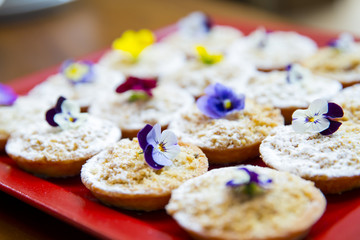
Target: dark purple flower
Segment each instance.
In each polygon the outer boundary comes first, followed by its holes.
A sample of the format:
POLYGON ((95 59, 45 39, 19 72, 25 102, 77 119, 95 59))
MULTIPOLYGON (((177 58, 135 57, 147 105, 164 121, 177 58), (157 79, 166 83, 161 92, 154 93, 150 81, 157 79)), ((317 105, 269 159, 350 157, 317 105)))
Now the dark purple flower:
POLYGON ((116 92, 118 93, 122 93, 131 90, 137 91, 141 91, 145 93, 149 96, 152 96, 152 89, 156 87, 157 83, 157 79, 153 78, 151 79, 139 78, 131 76, 129 76, 124 83, 117 87, 116 92))
POLYGON ((80 61, 66 60, 62 65, 60 71, 66 79, 75 85, 77 84, 88 83, 93 82, 94 78, 94 76, 93 63, 89 61, 80 61))
POLYGON ((0 106, 9 106, 13 104, 17 98, 17 94, 15 93, 11 87, 5 85, 0 83, 0 106))
POLYGON ((268 178, 264 176, 260 176, 255 172, 254 172, 242 167, 242 168, 237 169, 243 171, 247 174, 248 178, 239 179, 241 180, 233 179, 231 180, 226 183, 226 186, 234 188, 243 190, 244 192, 250 196, 252 196, 258 192, 260 192, 266 188, 271 182, 272 184, 272 179, 268 178))
POLYGON ((320 133, 320 134, 325 135, 329 135, 337 131, 341 125, 342 123, 334 120, 343 117, 344 113, 342 108, 338 105, 330 102, 329 104, 328 102, 328 112, 324 114, 324 117, 329 120, 330 124, 328 128, 321 132, 320 133))
POLYGON ((139 144, 143 151, 145 160, 149 166, 154 169, 158 170, 164 167, 172 164, 171 160, 175 158, 180 152, 180 148, 177 143, 177 139, 174 133, 168 130, 164 130, 161 134, 161 128, 159 124, 155 124, 154 127, 148 124, 141 130, 140 130, 137 136, 138 138, 139 144))
POLYGON ((56 104, 54 108, 49 109, 46 113, 46 120, 49 124, 50 125, 54 127, 56 127, 59 125, 54 121, 54 117, 57 113, 61 113, 61 107, 62 103, 66 100, 64 97, 60 96, 58 99, 56 104))
POLYGON ((223 117, 232 112, 237 111, 244 109, 245 105, 245 96, 242 94, 237 95, 229 88, 219 83, 217 83, 207 87, 205 90, 206 95, 199 98, 196 103, 199 109, 207 116, 213 118, 219 118, 223 117))

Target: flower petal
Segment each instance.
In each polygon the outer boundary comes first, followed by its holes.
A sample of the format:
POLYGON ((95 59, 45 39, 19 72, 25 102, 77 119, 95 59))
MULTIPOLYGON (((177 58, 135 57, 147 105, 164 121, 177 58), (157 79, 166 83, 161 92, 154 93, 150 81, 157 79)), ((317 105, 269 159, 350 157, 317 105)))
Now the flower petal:
POLYGON ((214 111, 214 108, 210 107, 214 105, 212 102, 214 101, 212 97, 206 96, 201 96, 196 102, 197 106, 202 113, 207 116, 211 118, 220 118, 224 115, 218 113, 218 111, 214 111))
POLYGON ((53 108, 49 109, 46 113, 45 117, 46 121, 52 126, 55 127, 59 126, 58 125, 54 120, 55 115, 58 113, 55 108, 53 108))
POLYGON ((152 152, 152 157, 155 163, 162 166, 168 166, 172 164, 172 161, 168 158, 167 157, 164 153, 160 151, 155 148, 154 148, 152 152))
POLYGON ((328 128, 321 132, 320 133, 320 134, 325 135, 329 135, 337 131, 342 124, 341 122, 334 121, 329 119, 330 124, 328 128))
POLYGON ((155 148, 157 147, 157 144, 159 144, 161 140, 161 126, 159 124, 155 124, 148 134, 146 138, 146 141, 155 148))
POLYGON ((328 103, 328 111, 325 115, 328 117, 333 118, 339 118, 343 117, 344 113, 342 108, 338 105, 334 103, 328 103))
POLYGON ((181 150, 180 146, 176 144, 177 145, 172 145, 167 147, 166 149, 167 150, 163 152, 163 153, 167 159, 172 160, 177 157, 177 156, 180 152, 181 150))
POLYGON ((330 121, 328 119, 324 118, 319 118, 316 123, 314 122, 309 122, 305 124, 307 128, 306 132, 314 133, 318 133, 323 131, 329 127, 330 123, 330 121))
POLYGON ((308 110, 312 117, 313 116, 319 116, 328 112, 328 102, 324 99, 316 99, 318 100, 314 100, 309 106, 308 110))
POLYGON ((152 145, 148 145, 145 150, 144 153, 144 158, 147 164, 154 169, 158 170, 164 167, 164 166, 158 164, 154 161, 153 154, 154 147, 152 145))
POLYGON ((305 126, 307 115, 307 110, 297 109, 299 110, 294 111, 293 115, 292 116, 292 127, 295 132, 299 133, 303 133, 306 131, 307 127, 305 126))
POLYGON ((74 102, 70 100, 64 100, 61 105, 61 112, 65 113, 74 117, 78 116, 80 113, 80 106, 74 102))
POLYGON ((161 135, 160 142, 165 144, 164 145, 165 149, 166 149, 171 146, 173 145, 177 145, 177 138, 176 136, 172 131, 168 130, 164 130, 161 135))
POLYGON ((147 140, 146 140, 148 133, 154 128, 150 125, 148 123, 145 127, 138 132, 137 136, 139 143, 140 146, 143 150, 143 152, 148 144, 147 140))

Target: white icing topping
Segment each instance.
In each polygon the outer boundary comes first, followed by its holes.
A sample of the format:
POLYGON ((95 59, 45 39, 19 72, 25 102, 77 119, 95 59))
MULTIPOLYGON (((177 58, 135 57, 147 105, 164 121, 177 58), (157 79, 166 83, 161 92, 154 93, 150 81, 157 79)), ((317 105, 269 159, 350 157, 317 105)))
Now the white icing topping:
POLYGON ((224 118, 216 119, 211 119, 200 112, 196 106, 193 106, 183 111, 180 116, 172 121, 169 127, 178 137, 181 141, 191 143, 200 147, 215 148, 237 148, 246 146, 260 142, 269 133, 271 129, 283 123, 283 119, 279 110, 275 109, 269 105, 258 105, 250 100, 246 100, 245 106, 244 110, 235 112, 230 114, 224 118))
POLYGON ((30 96, 38 97, 43 101, 50 100, 55 102, 60 95, 70 100, 74 100, 81 106, 89 106, 93 101, 97 101, 98 96, 101 92, 105 92, 114 91, 120 82, 124 81, 124 76, 118 72, 112 71, 103 67, 98 65, 94 65, 94 77, 93 82, 87 83, 81 83, 74 85, 64 77, 61 73, 51 76, 45 81, 41 83, 31 90, 29 93, 30 96))
POLYGON ((108 121, 90 116, 82 125, 77 128, 73 129, 62 130, 58 127, 52 127, 44 121, 26 126, 27 127, 16 132, 10 137, 6 146, 7 153, 33 161, 57 161, 82 159, 91 157, 109 145, 117 141, 121 136, 121 132, 115 125, 108 121))
POLYGON ((177 87, 169 85, 160 85, 153 90, 153 96, 148 100, 140 100, 133 102, 129 102, 129 98, 131 94, 131 90, 121 94, 114 92, 108 93, 100 98, 90 107, 89 112, 94 115, 108 119, 117 124, 121 129, 134 130, 143 128, 147 123, 153 125, 158 123, 162 126, 166 126, 176 115, 180 111, 193 103, 194 101, 193 97, 183 90, 177 87))
POLYGON ((134 63, 129 61, 129 57, 127 53, 119 50, 113 50, 108 52, 100 59, 99 64, 111 69, 115 70, 120 71, 126 75, 131 75, 139 77, 160 77, 164 74, 167 74, 177 70, 184 64, 185 60, 185 56, 181 51, 177 50, 169 45, 162 43, 157 43, 148 47, 139 55, 139 59, 134 63))
POLYGON ((294 32, 285 32, 279 31, 268 33, 266 35, 265 45, 263 47, 259 47, 259 42, 263 36, 258 32, 262 30, 256 30, 248 36, 237 41, 229 49, 229 55, 234 58, 245 59, 255 64, 257 68, 264 69, 271 69, 282 68, 291 63, 300 61, 314 54, 317 49, 317 45, 312 39, 294 32))
POLYGON ((325 176, 330 177, 338 177, 359 175, 360 169, 360 148, 358 144, 360 140, 360 128, 355 126, 344 126, 344 123, 337 132, 329 136, 324 136, 320 134, 299 134, 294 132, 291 126, 284 126, 275 128, 269 136, 263 140, 260 146, 260 150, 261 156, 264 162, 281 171, 287 171, 305 177, 325 176))
POLYGON ((274 71, 269 73, 258 73, 256 76, 249 80, 246 92, 247 96, 254 99, 261 104, 270 103, 276 107, 281 108, 293 107, 306 108, 314 100, 321 98, 329 100, 340 91, 342 87, 340 83, 335 80, 322 77, 321 76, 311 75, 307 78, 293 83, 288 83, 286 79, 287 71, 274 71))

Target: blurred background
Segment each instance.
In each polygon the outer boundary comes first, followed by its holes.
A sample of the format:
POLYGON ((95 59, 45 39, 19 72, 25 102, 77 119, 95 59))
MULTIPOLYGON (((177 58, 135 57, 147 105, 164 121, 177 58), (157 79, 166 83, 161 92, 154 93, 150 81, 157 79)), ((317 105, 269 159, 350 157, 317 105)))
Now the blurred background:
MULTIPOLYGON (((0 82, 7 82, 59 64, 68 58, 80 58, 97 51, 101 51, 109 47, 114 39, 120 36, 123 30, 147 28, 155 30, 174 23, 180 18, 192 12, 200 10, 207 13, 215 19, 226 19, 233 22, 265 24, 269 23, 290 25, 329 31, 335 33, 347 31, 360 36, 360 29, 358 25, 360 21, 360 1, 356 0, 183 0, 179 1, 161 0, 36 0, 0 0, 0 82)), ((90 236, 0 191, 0 239, 63 239, 68 236, 79 239, 92 239, 90 236)))
POLYGON ((285 23, 324 29, 331 31, 349 31, 355 34, 360 34, 360 29, 357 24, 360 19, 360 1, 356 0, 195 0, 183 0, 179 1, 161 0, 101 0, 0 0, 0 53, 0 82, 5 82, 60 63, 69 58, 78 58, 110 46, 111 42, 126 29, 133 29, 148 28, 155 30, 175 22, 180 18, 195 10, 205 11, 216 19, 227 19, 235 21, 256 21, 260 23, 274 22, 285 23))

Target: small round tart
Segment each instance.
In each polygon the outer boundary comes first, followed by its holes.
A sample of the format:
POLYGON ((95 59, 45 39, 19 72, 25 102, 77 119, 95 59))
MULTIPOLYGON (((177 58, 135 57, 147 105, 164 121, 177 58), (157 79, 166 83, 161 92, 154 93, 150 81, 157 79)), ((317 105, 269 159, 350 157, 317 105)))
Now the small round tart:
POLYGON ((54 104, 49 101, 42 101, 36 98, 28 96, 21 96, 16 99, 15 103, 11 106, 1 106, 0 109, 0 151, 4 151, 7 140, 13 132, 17 130, 19 127, 28 125, 38 121, 42 121, 44 119, 44 115, 48 108, 54 104))
POLYGON ((169 123, 176 115, 180 111, 188 106, 193 104, 194 100, 190 94, 183 90, 175 86, 167 85, 161 85, 152 90, 153 96, 146 100, 128 101, 132 93, 133 92, 129 91, 119 94, 114 91, 101 97, 90 107, 89 112, 94 115, 110 120, 118 125, 122 132, 124 138, 127 137, 129 138, 136 137, 137 133, 147 124, 153 125, 159 123, 163 129, 167 127, 169 123))
POLYGON ((276 128, 260 145, 260 151, 263 161, 269 166, 278 170, 290 172, 309 180, 313 181, 317 187, 321 189, 323 193, 337 193, 352 189, 360 186, 360 150, 358 144, 360 140, 360 127, 356 125, 350 125, 343 124, 337 132, 330 136, 326 136, 319 134, 311 134, 305 133, 301 134, 294 132, 291 126, 285 126, 276 128))
POLYGON ((223 60, 218 63, 210 65, 202 63, 202 62, 195 58, 190 60, 178 71, 167 75, 162 78, 162 82, 173 83, 186 90, 192 95, 197 98, 204 94, 205 87, 215 83, 221 83, 234 89, 238 92, 242 92, 244 89, 249 78, 255 75, 256 70, 253 65, 242 61, 234 61, 229 59, 225 56, 223 60))
POLYGON ((222 164, 240 162, 255 157, 259 155, 259 146, 261 142, 269 133, 275 127, 283 124, 284 120, 279 110, 274 108, 270 105, 266 104, 260 105, 249 99, 245 101, 245 110, 235 112, 228 114, 225 118, 213 119, 208 117, 201 113, 196 106, 194 106, 181 113, 180 116, 175 119, 170 123, 169 127, 178 137, 181 141, 191 143, 201 148, 208 158, 210 163, 222 164))
POLYGON ((226 185, 228 181, 242 176, 237 167, 229 167, 212 170, 202 176, 189 180, 173 192, 166 210, 194 239, 214 239, 218 240, 227 239, 258 240, 267 239, 299 239, 305 235, 311 227, 324 213, 326 205, 325 197, 311 182, 289 173, 276 171, 271 169, 247 165, 242 165, 249 170, 272 179, 272 183, 263 193, 250 197, 226 185))
POLYGON ((111 122, 91 116, 85 122, 77 128, 73 128, 62 130, 58 127, 52 127, 44 122, 36 123, 23 128, 12 134, 7 143, 6 148, 7 154, 16 162, 18 166, 30 172, 46 177, 63 177, 76 175, 80 173, 81 167, 87 160, 111 144, 119 140, 121 133, 119 129, 111 122))
POLYGON ((294 32, 290 32, 278 31, 267 33, 260 29, 253 32, 249 35, 235 42, 229 49, 229 53, 232 57, 245 59, 253 64, 261 71, 284 70, 287 65, 295 62, 299 62, 315 53, 317 49, 317 44, 312 39, 294 32))
POLYGON ((150 46, 143 50, 136 61, 130 57, 129 58, 129 53, 119 50, 112 50, 108 52, 100 59, 99 64, 107 68, 118 71, 126 75, 141 77, 147 77, 162 76, 163 74, 167 74, 177 70, 183 65, 186 59, 185 55, 182 52, 167 44, 161 43, 157 43, 150 46))
POLYGON ((360 84, 357 84, 350 87, 348 87, 339 92, 333 99, 334 102, 338 104, 343 108, 344 112, 344 117, 340 120, 345 121, 351 121, 359 124, 360 122, 360 99, 357 97, 360 93, 360 84))
POLYGON ((287 76, 287 71, 274 71, 269 73, 259 73, 249 80, 246 90, 247 96, 254 99, 260 104, 269 103, 278 108, 280 108, 286 123, 291 123, 292 114, 296 109, 303 108, 307 108, 312 101, 321 98, 329 100, 339 92, 342 88, 341 84, 335 80, 316 75, 312 75, 307 79, 291 83, 286 80, 287 76))
POLYGON ((94 76, 92 81, 84 83, 77 83, 75 84, 71 82, 61 73, 56 74, 51 76, 45 81, 41 83, 35 87, 29 92, 29 96, 36 97, 43 100, 52 100, 57 99, 60 95, 70 100, 73 100, 79 104, 85 111, 92 102, 97 101, 98 96, 103 92, 115 91, 114 90, 120 82, 123 82, 125 78, 124 75, 118 72, 110 70, 98 65, 93 65, 94 76))
POLYGON ((150 211, 164 208, 170 198, 171 192, 184 182, 191 178, 195 177, 207 172, 208 166, 208 162, 203 152, 195 146, 179 142, 179 145, 181 150, 178 156, 172 160, 172 165, 166 166, 159 170, 152 169, 144 160, 144 154, 141 154, 142 150, 139 145, 137 138, 132 139, 134 140, 123 139, 87 161, 84 165, 81 171, 81 179, 85 186, 99 199, 106 204, 127 209, 150 211))
POLYGON ((312 70, 314 73, 338 80, 344 86, 342 87, 347 87, 360 82, 360 43, 355 43, 351 50, 347 51, 339 51, 338 49, 330 47, 325 47, 320 49, 313 55, 303 61, 302 64, 306 67, 312 70))
POLYGON ((239 39, 243 37, 243 33, 237 29, 229 26, 222 26, 218 25, 212 27, 208 33, 200 37, 189 36, 178 31, 174 32, 163 39, 162 42, 169 44, 180 50, 190 57, 196 56, 195 45, 201 45, 213 52, 225 52, 228 47, 234 42, 239 39))

